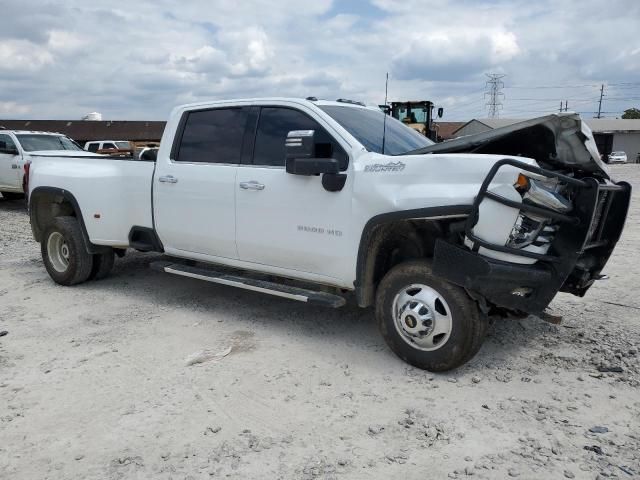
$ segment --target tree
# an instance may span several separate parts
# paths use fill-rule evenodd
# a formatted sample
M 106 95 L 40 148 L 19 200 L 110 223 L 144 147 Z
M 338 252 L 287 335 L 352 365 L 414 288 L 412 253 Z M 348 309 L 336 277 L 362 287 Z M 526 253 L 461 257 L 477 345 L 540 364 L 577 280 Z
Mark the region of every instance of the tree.
M 626 110 L 625 110 L 621 118 L 624 119 L 640 119 L 640 109 L 636 108 L 631 108 Z

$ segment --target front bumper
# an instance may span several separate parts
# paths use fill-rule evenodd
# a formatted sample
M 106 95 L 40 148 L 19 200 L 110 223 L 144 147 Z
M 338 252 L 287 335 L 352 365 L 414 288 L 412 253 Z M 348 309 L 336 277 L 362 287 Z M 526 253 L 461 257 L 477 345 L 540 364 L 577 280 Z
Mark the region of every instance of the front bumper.
M 482 296 L 493 304 L 510 309 L 534 314 L 541 313 L 559 291 L 568 292 L 582 297 L 600 274 L 620 237 L 627 214 L 632 186 L 625 182 L 615 183 L 588 178 L 580 180 L 509 159 L 496 163 L 483 183 L 474 204 L 466 225 L 466 235 L 474 245 L 471 250 L 438 239 L 434 253 L 433 270 L 435 274 Z M 543 255 L 486 242 L 473 235 L 473 227 L 477 224 L 480 202 L 486 197 L 512 207 L 531 211 L 559 222 L 561 227 L 556 234 L 548 253 Z M 574 208 L 571 215 L 562 215 L 550 209 L 511 202 L 488 191 L 489 186 L 499 168 L 505 165 L 510 165 L 536 174 L 558 179 L 570 185 L 575 191 L 573 202 Z M 480 247 L 491 250 L 537 259 L 534 265 L 523 265 L 491 259 L 478 254 Z

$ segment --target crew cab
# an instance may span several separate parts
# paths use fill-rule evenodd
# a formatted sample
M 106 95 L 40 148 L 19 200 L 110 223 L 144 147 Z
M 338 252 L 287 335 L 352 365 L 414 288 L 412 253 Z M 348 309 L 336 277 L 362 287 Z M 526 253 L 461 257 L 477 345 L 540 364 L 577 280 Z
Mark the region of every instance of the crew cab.
M 339 307 L 351 296 L 360 307 L 374 307 L 378 326 L 389 347 L 404 360 L 420 368 L 441 372 L 464 364 L 479 350 L 491 315 L 542 314 L 559 290 L 583 296 L 600 274 L 621 233 L 628 209 L 630 185 L 612 181 L 599 156 L 591 131 L 576 114 L 555 114 L 439 144 L 435 143 L 379 110 L 344 101 L 272 98 L 197 103 L 178 107 L 170 115 L 155 162 L 114 157 L 88 160 L 45 156 L 33 161 L 30 177 L 30 220 L 35 239 L 40 243 L 45 266 L 53 281 L 67 286 L 108 275 L 115 257 L 130 249 L 165 253 L 167 260 L 150 265 L 161 272 L 234 286 L 322 306 Z
M 72 140 L 61 134 L 48 132 L 7 130 L 3 128 L 0 132 L 0 193 L 7 199 L 22 198 L 26 192 L 29 164 L 35 156 L 55 153 L 58 157 L 68 155 L 76 156 L 83 153 L 81 148 Z

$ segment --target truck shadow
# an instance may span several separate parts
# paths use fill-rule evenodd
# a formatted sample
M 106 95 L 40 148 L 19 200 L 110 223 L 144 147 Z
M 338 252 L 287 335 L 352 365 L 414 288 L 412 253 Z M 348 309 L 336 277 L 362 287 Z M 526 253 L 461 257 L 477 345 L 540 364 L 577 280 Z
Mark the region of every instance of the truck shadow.
M 258 331 L 265 329 L 271 334 L 281 336 L 284 342 L 289 336 L 311 338 L 332 345 L 338 344 L 350 350 L 374 352 L 389 365 L 408 367 L 388 349 L 375 324 L 373 309 L 360 309 L 352 302 L 339 309 L 324 308 L 258 293 L 192 279 L 160 273 L 149 269 L 149 263 L 165 258 L 158 254 L 142 254 L 135 252 L 117 261 L 112 275 L 102 281 L 85 283 L 82 288 L 138 296 L 156 307 L 189 311 L 208 314 L 212 329 L 219 322 L 233 322 L 239 330 Z M 541 340 L 547 341 L 550 331 L 556 328 L 534 317 L 522 320 L 498 320 L 490 329 L 483 347 L 473 360 L 454 372 L 463 375 L 488 368 L 493 369 L 511 368 L 514 358 L 537 355 Z M 370 361 L 370 356 L 361 356 L 363 362 Z M 354 355 L 348 355 L 353 361 Z
M 24 199 L 9 200 L 4 198 L 0 195 L 0 211 L 15 212 L 21 212 L 26 213 L 28 212 L 27 203 Z
M 384 344 L 383 340 L 379 337 L 373 323 L 373 311 L 369 309 L 360 309 L 352 303 L 338 309 L 327 308 L 213 283 L 157 272 L 148 267 L 150 263 L 168 258 L 158 254 L 142 254 L 137 253 L 128 253 L 123 259 L 117 259 L 115 268 L 110 276 L 98 282 L 90 282 L 86 284 L 88 288 L 105 289 L 143 295 L 155 305 L 210 313 L 212 317 L 252 323 L 263 326 L 300 327 L 309 335 L 345 334 L 347 330 L 358 329 L 357 335 L 367 343 Z

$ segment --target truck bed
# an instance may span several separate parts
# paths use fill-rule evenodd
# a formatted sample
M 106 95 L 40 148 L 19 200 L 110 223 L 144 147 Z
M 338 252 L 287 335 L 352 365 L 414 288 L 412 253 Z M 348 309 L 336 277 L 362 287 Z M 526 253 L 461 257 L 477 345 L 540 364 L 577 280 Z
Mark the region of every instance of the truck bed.
M 81 211 L 88 234 L 94 244 L 126 247 L 129 243 L 128 236 L 132 226 L 153 227 L 151 192 L 153 174 L 155 167 L 155 162 L 135 160 L 130 158 L 95 156 L 91 157 L 84 156 L 72 157 L 42 155 L 32 158 L 33 167 L 29 180 L 29 194 L 37 189 L 51 187 L 66 189 L 72 193 Z

